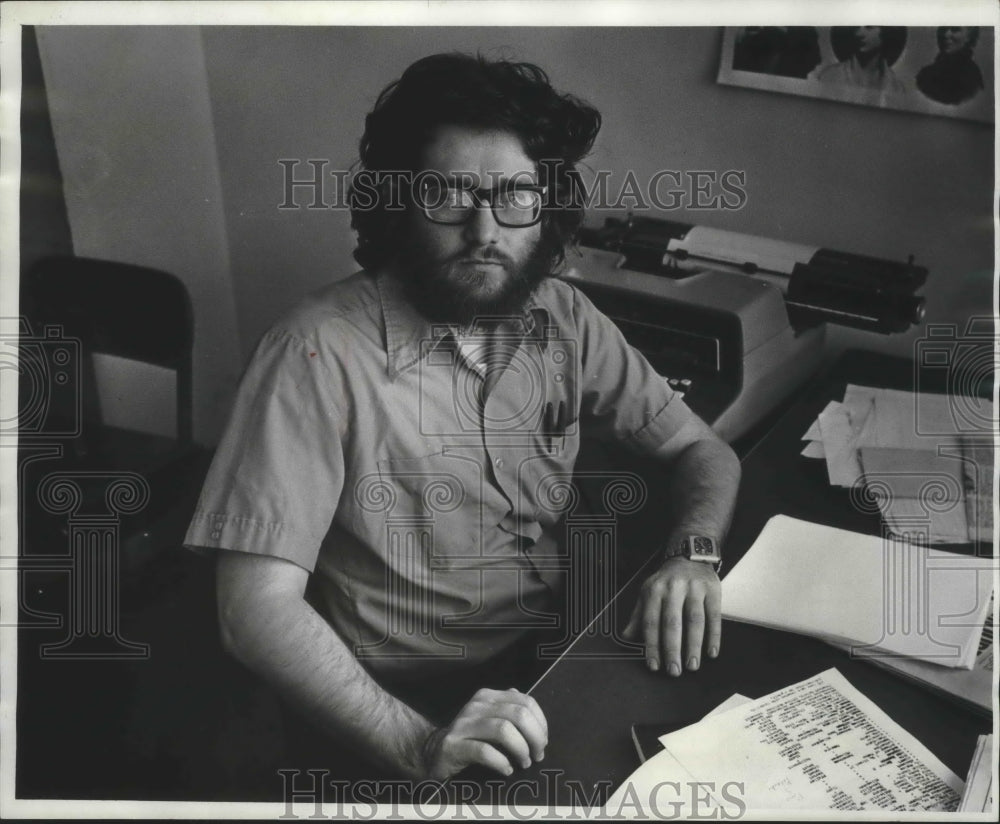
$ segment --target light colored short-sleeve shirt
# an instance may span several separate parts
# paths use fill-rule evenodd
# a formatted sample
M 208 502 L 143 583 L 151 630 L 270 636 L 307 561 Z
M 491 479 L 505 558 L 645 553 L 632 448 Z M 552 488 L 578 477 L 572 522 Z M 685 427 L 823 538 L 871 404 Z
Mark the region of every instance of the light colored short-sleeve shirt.
M 375 672 L 415 671 L 429 658 L 472 664 L 491 658 L 531 628 L 553 622 L 545 608 L 568 574 L 558 534 L 582 431 L 617 440 L 641 452 L 651 452 L 671 437 L 693 414 L 680 398 L 579 290 L 559 279 L 546 279 L 521 315 L 494 328 L 487 347 L 457 337 L 452 328 L 430 324 L 408 302 L 394 277 L 361 272 L 313 294 L 263 336 L 246 370 L 184 543 L 192 547 L 234 550 L 284 558 L 311 572 L 318 607 L 359 658 Z M 501 353 L 502 371 L 491 374 L 475 352 Z

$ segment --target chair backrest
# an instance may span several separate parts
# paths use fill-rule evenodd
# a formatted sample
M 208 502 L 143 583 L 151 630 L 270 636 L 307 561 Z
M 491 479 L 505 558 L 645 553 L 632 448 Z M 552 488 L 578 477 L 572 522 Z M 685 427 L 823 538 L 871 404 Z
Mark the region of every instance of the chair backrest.
M 28 271 L 22 284 L 22 307 L 39 334 L 41 325 L 60 325 L 67 336 L 79 338 L 85 354 L 102 353 L 161 366 L 176 371 L 177 433 L 179 442 L 190 443 L 192 439 L 192 382 L 193 316 L 190 298 L 184 285 L 178 278 L 165 272 L 132 264 L 69 256 L 50 256 L 37 261 Z

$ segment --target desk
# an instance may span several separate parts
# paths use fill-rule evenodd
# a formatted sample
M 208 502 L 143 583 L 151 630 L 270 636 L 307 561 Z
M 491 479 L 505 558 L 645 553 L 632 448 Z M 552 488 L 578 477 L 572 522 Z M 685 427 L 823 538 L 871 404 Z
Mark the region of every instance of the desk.
M 953 771 L 964 778 L 979 734 L 991 731 L 990 721 L 884 671 L 812 638 L 726 621 L 719 659 L 704 661 L 700 670 L 674 678 L 646 670 L 641 658 L 621 660 L 628 647 L 605 635 L 582 635 L 531 689 L 549 723 L 549 744 L 544 761 L 505 780 L 508 787 L 521 780 L 535 782 L 540 794 L 532 797 L 528 787 L 513 802 L 544 804 L 601 804 L 639 765 L 629 732 L 632 723 L 691 723 L 735 692 L 756 698 L 834 667 L 905 729 L 920 740 Z M 801 436 L 830 399 L 841 399 L 846 382 L 900 389 L 913 388 L 912 364 L 906 360 L 850 351 L 822 378 L 811 385 L 742 461 L 743 476 L 735 515 L 723 555 L 730 570 L 751 545 L 768 519 L 778 513 L 872 535 L 880 532 L 880 515 L 853 508 L 847 490 L 829 487 L 824 462 L 800 457 Z M 653 557 L 608 606 L 617 612 L 616 626 L 624 627 L 642 582 L 659 560 Z

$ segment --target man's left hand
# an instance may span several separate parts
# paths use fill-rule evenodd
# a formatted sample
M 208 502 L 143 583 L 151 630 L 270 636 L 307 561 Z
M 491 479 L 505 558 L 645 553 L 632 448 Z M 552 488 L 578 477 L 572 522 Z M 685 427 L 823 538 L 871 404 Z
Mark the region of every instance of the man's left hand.
M 654 671 L 661 669 L 676 677 L 685 669 L 696 670 L 700 667 L 703 649 L 710 658 L 717 657 L 721 639 L 721 584 L 713 568 L 708 564 L 683 558 L 670 558 L 644 582 L 640 596 L 624 632 L 626 638 L 644 643 L 647 666 Z

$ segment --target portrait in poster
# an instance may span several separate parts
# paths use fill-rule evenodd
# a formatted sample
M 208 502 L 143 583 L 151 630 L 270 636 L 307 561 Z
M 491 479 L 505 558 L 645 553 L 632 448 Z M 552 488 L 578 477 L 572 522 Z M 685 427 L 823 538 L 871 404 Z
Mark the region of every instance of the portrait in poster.
M 720 84 L 819 98 L 869 106 L 986 122 L 994 121 L 994 31 L 988 27 L 964 26 L 917 27 L 893 26 L 751 26 L 725 29 L 717 79 Z

